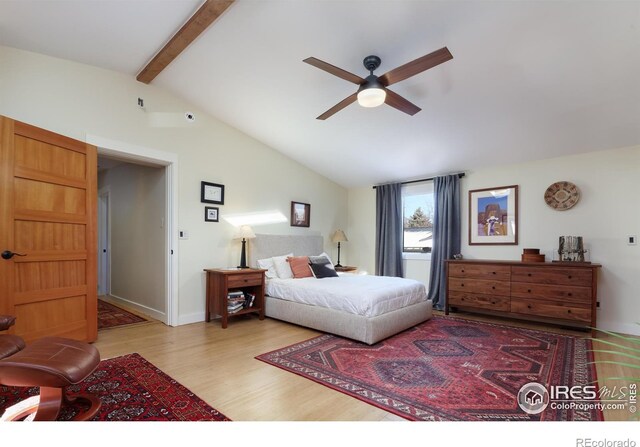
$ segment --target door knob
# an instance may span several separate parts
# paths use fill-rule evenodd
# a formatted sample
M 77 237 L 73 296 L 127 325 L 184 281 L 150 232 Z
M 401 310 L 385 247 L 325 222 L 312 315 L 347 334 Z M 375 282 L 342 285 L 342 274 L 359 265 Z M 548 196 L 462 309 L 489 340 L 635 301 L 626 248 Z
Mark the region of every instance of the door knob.
M 4 259 L 7 260 L 11 259 L 14 256 L 26 256 L 25 254 L 15 253 L 9 250 L 6 250 L 2 252 L 0 256 Z

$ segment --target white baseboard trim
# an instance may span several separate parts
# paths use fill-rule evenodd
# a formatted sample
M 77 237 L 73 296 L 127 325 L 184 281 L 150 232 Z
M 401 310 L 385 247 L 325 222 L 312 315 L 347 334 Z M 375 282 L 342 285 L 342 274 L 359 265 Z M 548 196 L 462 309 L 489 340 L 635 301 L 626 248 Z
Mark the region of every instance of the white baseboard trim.
M 178 325 L 182 325 L 196 323 L 205 321 L 205 312 L 195 312 L 197 313 L 193 313 L 185 315 L 179 315 L 178 318 Z
M 611 322 L 600 322 L 600 320 L 597 324 L 597 328 L 599 329 L 625 334 L 631 335 L 640 336 L 640 324 L 627 323 Z
M 126 299 L 110 293 L 108 297 L 112 298 L 115 303 L 120 303 L 125 306 L 133 309 L 139 312 L 147 315 L 166 324 L 167 324 L 167 318 L 166 313 L 157 310 Z

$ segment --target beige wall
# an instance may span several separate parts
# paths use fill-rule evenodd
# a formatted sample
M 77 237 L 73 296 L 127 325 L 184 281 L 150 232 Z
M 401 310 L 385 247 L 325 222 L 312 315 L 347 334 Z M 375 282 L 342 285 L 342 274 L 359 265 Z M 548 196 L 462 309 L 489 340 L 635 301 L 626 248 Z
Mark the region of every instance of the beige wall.
M 627 235 L 640 236 L 640 146 L 596 152 L 470 172 L 462 180 L 462 254 L 467 258 L 504 259 L 519 260 L 523 248 L 540 248 L 550 261 L 561 235 L 583 236 L 590 260 L 603 265 L 598 283 L 601 307 L 598 313 L 598 327 L 627 333 L 640 335 L 640 302 L 638 292 L 640 288 L 640 245 L 626 245 Z M 468 190 L 519 184 L 519 244 L 515 246 L 468 246 Z M 349 245 L 349 262 L 373 269 L 374 262 L 375 216 L 375 192 L 369 187 L 349 190 L 349 218 L 348 235 L 362 235 L 360 240 Z M 580 202 L 571 210 L 560 212 L 552 209 L 544 203 L 543 194 L 548 186 L 559 180 L 571 181 L 578 186 L 582 194 Z M 429 272 L 429 263 L 425 261 L 409 261 L 408 276 L 423 280 L 417 277 L 421 270 L 417 265 L 423 263 L 422 272 Z
M 111 228 L 110 235 L 111 258 L 110 295 L 162 321 L 166 321 L 165 279 L 166 227 L 165 223 L 166 207 L 166 177 L 164 168 L 154 168 L 126 163 L 99 173 L 98 180 L 99 191 L 109 190 Z
M 220 207 L 220 215 L 278 209 L 289 217 L 290 200 L 311 203 L 311 228 L 291 228 L 288 222 L 253 228 L 257 232 L 280 234 L 321 234 L 328 241 L 332 230 L 347 227 L 347 190 L 295 162 L 269 147 L 213 118 L 164 90 L 137 82 L 133 77 L 107 70 L 0 46 L 0 114 L 84 141 L 87 134 L 172 153 L 178 155 L 178 229 L 188 230 L 189 240 L 180 240 L 176 248 L 179 262 L 178 301 L 179 323 L 203 321 L 205 288 L 203 268 L 234 266 L 239 262 L 240 243 L 233 240 L 234 228 L 221 218 L 219 223 L 204 222 L 204 204 L 200 202 L 200 181 L 225 184 L 225 204 Z M 197 121 L 188 125 L 182 120 L 171 120 L 172 116 L 180 117 L 186 110 L 195 113 Z M 138 96 L 144 99 L 146 111 L 137 106 Z M 334 245 L 328 242 L 325 249 L 335 251 Z

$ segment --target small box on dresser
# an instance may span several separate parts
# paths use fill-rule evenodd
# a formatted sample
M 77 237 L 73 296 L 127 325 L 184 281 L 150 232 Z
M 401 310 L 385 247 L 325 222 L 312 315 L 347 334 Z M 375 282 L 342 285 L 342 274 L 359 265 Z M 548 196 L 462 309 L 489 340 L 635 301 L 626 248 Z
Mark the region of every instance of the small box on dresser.
M 596 328 L 597 287 L 597 273 L 601 265 L 589 263 L 553 263 L 479 260 L 447 260 L 447 302 L 445 311 L 448 315 L 451 308 L 458 308 L 469 311 L 489 312 L 520 319 L 549 322 L 566 325 Z

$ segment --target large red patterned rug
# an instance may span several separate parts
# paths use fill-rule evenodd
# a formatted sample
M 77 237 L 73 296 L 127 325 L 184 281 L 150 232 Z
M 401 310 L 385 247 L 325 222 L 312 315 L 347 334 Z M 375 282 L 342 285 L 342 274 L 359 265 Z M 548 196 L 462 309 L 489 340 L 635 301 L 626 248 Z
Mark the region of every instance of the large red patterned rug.
M 102 361 L 92 375 L 79 384 L 68 388 L 69 397 L 78 394 L 93 394 L 101 399 L 102 407 L 93 420 L 106 421 L 229 421 L 227 417 L 213 408 L 182 385 L 170 377 L 138 354 L 135 353 Z M 21 388 L 0 386 L 0 415 L 8 407 L 31 396 L 39 394 L 39 388 Z M 70 406 L 62 409 L 58 420 L 71 420 L 81 408 Z
M 372 346 L 331 335 L 324 335 L 275 351 L 260 355 L 256 358 L 411 420 L 463 421 L 602 420 L 601 410 L 553 409 L 550 404 L 540 414 L 526 414 L 517 403 L 518 392 L 523 385 L 534 381 L 544 385 L 587 385 L 596 380 L 590 340 L 547 332 L 447 317 L 434 317 L 428 321 Z
M 134 314 L 112 304 L 98 298 L 98 329 L 103 329 L 149 321 L 144 318 Z

